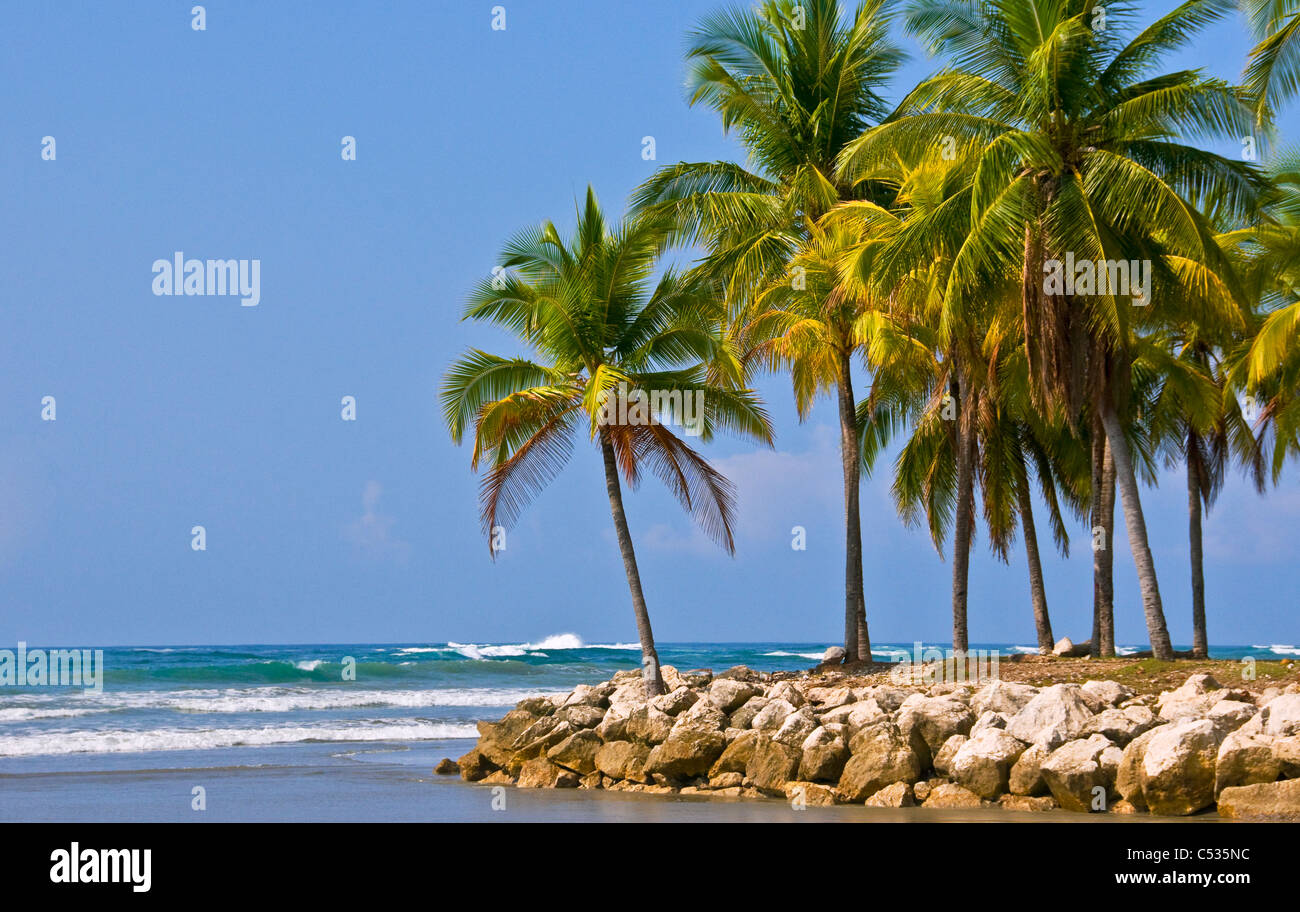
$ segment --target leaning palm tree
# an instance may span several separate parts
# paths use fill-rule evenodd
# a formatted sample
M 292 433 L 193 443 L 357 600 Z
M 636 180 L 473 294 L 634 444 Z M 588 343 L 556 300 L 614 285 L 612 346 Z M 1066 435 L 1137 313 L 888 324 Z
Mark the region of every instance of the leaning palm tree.
M 1254 167 L 1184 144 L 1179 136 L 1235 140 L 1249 133 L 1254 117 L 1238 89 L 1194 71 L 1162 73 L 1155 68 L 1160 58 L 1183 47 L 1191 34 L 1227 11 L 1227 0 L 1189 0 L 1129 39 L 1132 4 L 1073 0 L 913 0 L 907 25 L 937 53 L 949 56 L 954 67 L 926 80 L 903 101 L 897 116 L 848 147 L 842 168 L 852 174 L 910 148 L 934 147 L 950 136 L 957 145 L 976 144 L 980 150 L 970 197 L 972 229 L 954 260 L 948 291 L 955 311 L 978 306 L 989 276 L 1013 270 L 1022 282 L 1023 334 L 1038 406 L 1074 425 L 1100 424 L 1111 451 L 1153 651 L 1161 659 L 1173 658 L 1134 466 L 1123 425 L 1134 418 L 1130 398 L 1132 325 L 1158 324 L 1164 317 L 1158 292 L 1151 303 L 1114 286 L 1056 287 L 1045 267 L 1071 262 L 1095 265 L 1137 260 L 1149 263 L 1156 289 L 1172 276 L 1203 277 L 1229 268 L 1202 207 L 1211 199 L 1219 215 L 1248 219 L 1266 183 Z
M 663 682 L 623 499 L 621 477 L 634 488 L 646 468 L 661 479 L 710 537 L 734 553 L 732 484 L 667 426 L 675 420 L 706 442 L 719 427 L 771 442 L 770 421 L 754 393 L 726 382 L 728 358 L 717 327 L 717 288 L 669 268 L 651 282 L 670 227 L 662 220 L 641 219 L 610 227 L 590 187 L 573 236 L 565 239 L 550 221 L 517 235 L 505 246 L 500 271 L 473 290 L 464 316 L 510 330 L 533 350 L 534 358 L 504 358 L 473 349 L 450 366 L 441 392 L 444 414 L 453 440 L 459 443 L 473 424 L 473 466 L 490 466 L 481 486 L 481 520 L 487 534 L 510 526 L 524 508 L 567 464 L 577 435 L 584 431 L 601 453 L 608 498 L 630 592 L 642 652 L 645 687 L 650 695 L 662 693 Z
M 706 105 L 720 114 L 724 128 L 737 134 L 751 157 L 746 166 L 730 162 L 683 162 L 662 169 L 635 192 L 638 210 L 670 213 L 677 227 L 676 242 L 705 245 L 710 253 L 702 266 L 726 283 L 729 305 L 735 313 L 746 307 L 752 294 L 789 274 L 790 259 L 809 236 L 809 227 L 841 200 L 859 198 L 869 190 L 841 181 L 833 167 L 845 144 L 889 112 L 880 92 L 903 57 L 890 40 L 887 0 L 864 0 L 847 12 L 837 0 L 767 0 L 753 9 L 732 8 L 711 15 L 689 36 L 689 103 Z M 856 492 L 856 459 L 842 458 L 846 495 L 845 649 L 849 660 L 870 661 Z M 857 432 L 851 392 L 851 360 L 835 367 L 846 383 L 836 385 L 845 445 Z

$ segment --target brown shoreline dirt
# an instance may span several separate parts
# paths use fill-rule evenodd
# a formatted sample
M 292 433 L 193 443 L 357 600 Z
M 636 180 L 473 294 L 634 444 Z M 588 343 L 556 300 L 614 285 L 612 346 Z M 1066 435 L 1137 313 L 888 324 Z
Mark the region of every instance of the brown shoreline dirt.
M 1191 674 L 1208 673 L 1225 686 L 1257 693 L 1269 687 L 1300 681 L 1300 661 L 1255 661 L 1253 681 L 1242 677 L 1247 667 L 1241 660 L 1196 659 L 1184 658 L 1167 661 L 1139 657 L 1093 658 L 1072 658 L 1018 654 L 1000 658 L 995 676 L 1003 681 L 1043 686 L 1061 683 L 1083 683 L 1089 680 L 1112 680 L 1127 686 L 1140 695 L 1156 694 L 1179 687 Z M 843 666 L 819 665 L 810 670 L 772 673 L 773 680 L 810 680 L 827 685 L 866 686 L 890 683 L 890 675 L 897 666 L 893 663 L 874 662 Z

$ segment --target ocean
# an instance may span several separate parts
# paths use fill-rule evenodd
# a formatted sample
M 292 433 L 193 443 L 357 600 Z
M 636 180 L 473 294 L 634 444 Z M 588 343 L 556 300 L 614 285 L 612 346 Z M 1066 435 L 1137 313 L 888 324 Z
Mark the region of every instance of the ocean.
M 0 686 L 0 814 L 11 820 L 385 820 L 476 819 L 489 812 L 480 790 L 429 773 L 437 759 L 462 755 L 476 739 L 475 721 L 499 717 L 524 696 L 562 692 L 640 666 L 636 643 L 588 644 L 570 633 L 531 643 L 474 645 L 470 643 L 117 647 L 105 650 L 101 692 L 65 687 Z M 744 644 L 659 644 L 661 662 L 683 668 L 723 669 L 740 664 L 763 671 L 811 668 L 829 644 L 748 643 Z M 1214 657 L 1276 659 L 1300 654 L 1293 644 L 1212 648 Z M 518 809 L 532 805 L 543 818 L 560 805 L 574 812 L 593 805 L 569 797 L 516 798 Z M 876 659 L 893 660 L 913 652 L 913 644 L 876 645 Z M 973 649 L 997 649 L 1002 655 L 1036 650 L 1017 644 L 972 644 Z M 592 807 L 623 807 L 632 796 L 609 797 Z

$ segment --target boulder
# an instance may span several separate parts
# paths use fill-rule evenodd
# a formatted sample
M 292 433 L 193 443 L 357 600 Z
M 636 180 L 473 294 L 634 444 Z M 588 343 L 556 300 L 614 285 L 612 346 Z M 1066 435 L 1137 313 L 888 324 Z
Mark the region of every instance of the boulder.
M 808 690 L 807 699 L 817 707 L 818 711 L 822 712 L 855 702 L 851 688 L 846 687 L 815 687 Z
M 444 757 L 433 769 L 434 775 L 456 775 L 460 773 L 460 768 L 456 761 Z
M 645 744 L 628 741 L 612 741 L 600 746 L 594 756 L 595 767 L 603 774 L 613 779 L 643 781 L 647 778 L 645 774 L 645 765 L 651 749 Z
M 970 731 L 970 736 L 973 737 L 983 731 L 989 729 L 1004 730 L 1010 718 L 1007 714 L 990 710 L 987 710 L 978 716 Z
M 844 648 L 839 646 L 831 646 L 824 651 L 821 661 L 822 664 L 842 664 L 845 659 L 847 654 Z
M 650 776 L 659 775 L 671 780 L 685 779 L 706 774 L 725 749 L 726 741 L 721 731 L 687 726 L 674 728 L 666 739 L 651 750 L 646 762 L 645 770 Z
M 913 783 L 920 778 L 922 764 L 907 735 L 891 722 L 877 722 L 854 735 L 850 743 L 851 756 L 842 772 L 838 788 L 842 797 L 851 802 L 864 801 L 867 797 L 896 782 Z
M 612 705 L 606 712 L 602 720 L 594 729 L 604 742 L 625 740 L 627 738 L 626 723 L 631 714 L 633 707 L 629 704 Z
M 1121 684 L 1111 681 L 1100 681 L 1088 680 L 1080 687 L 1080 695 L 1089 705 L 1093 712 L 1100 712 L 1112 707 L 1117 707 L 1125 701 L 1133 698 L 1133 691 Z
M 1273 740 L 1273 752 L 1281 770 L 1281 775 L 1285 778 L 1300 778 L 1300 736 L 1281 737 Z
M 832 787 L 820 783 L 801 781 L 787 782 L 783 790 L 786 797 L 797 807 L 824 806 L 830 806 L 838 803 L 836 795 Z
M 742 787 L 744 777 L 743 772 L 725 772 L 715 775 L 711 775 L 708 780 L 708 787 L 713 790 L 736 788 Z
M 1091 645 L 1090 641 L 1085 641 L 1076 645 L 1069 637 L 1064 637 L 1055 644 L 1052 650 L 1052 655 L 1059 657 L 1082 657 L 1089 654 Z
M 589 774 L 596 770 L 595 757 L 597 751 L 603 744 L 595 732 L 588 730 L 580 730 L 572 734 L 558 744 L 550 748 L 546 754 L 547 758 L 558 765 L 582 775 Z
M 506 765 L 516 750 L 515 743 L 518 737 L 538 723 L 539 717 L 533 713 L 517 709 L 509 711 L 499 722 L 480 721 L 476 724 L 480 736 L 476 748 L 494 767 L 501 767 Z M 553 721 L 546 724 L 554 725 Z
M 731 714 L 728 725 L 733 728 L 744 729 L 750 728 L 755 717 L 767 706 L 768 700 L 763 696 L 754 696 L 749 699 Z
M 1028 797 L 1041 795 L 1047 792 L 1048 788 L 1041 774 L 1041 764 L 1050 755 L 1051 750 L 1043 744 L 1035 744 L 1026 749 L 1012 766 L 1008 776 L 1008 788 L 1012 794 Z
M 934 697 L 924 697 L 911 701 L 900 710 L 897 724 L 900 730 L 908 731 L 915 727 L 921 735 L 932 755 L 940 749 L 946 740 L 955 734 L 968 735 L 975 719 L 969 707 L 957 700 L 946 696 Z
M 652 745 L 659 744 L 667 738 L 673 727 L 673 718 L 649 705 L 641 705 L 633 709 L 626 722 L 625 733 L 627 738 Z
M 710 731 L 722 731 L 727 725 L 728 717 L 708 700 L 699 700 L 676 716 L 674 728 L 689 727 Z
M 1052 751 L 1040 767 L 1043 779 L 1056 802 L 1064 809 L 1079 812 L 1105 809 L 1112 783 L 1101 761 L 1101 753 L 1114 745 L 1102 735 L 1091 735 L 1086 739 L 1072 740 Z M 1099 786 L 1102 790 L 1102 807 L 1093 807 Z
M 1055 800 L 1049 796 L 1033 797 L 1010 794 L 1004 794 L 998 798 L 998 805 L 1008 810 L 1027 812 L 1039 812 L 1052 810 L 1057 807 Z
M 1241 728 L 1251 734 L 1266 734 L 1276 738 L 1282 738 L 1300 734 L 1300 694 L 1289 694 L 1285 693 L 1272 699 L 1263 706 L 1258 714 Z
M 1232 732 L 1240 728 L 1259 712 L 1254 704 L 1233 699 L 1225 699 L 1216 703 L 1210 710 L 1206 717 L 1214 724 L 1217 736 L 1220 740 Z
M 861 689 L 861 694 L 855 689 L 855 697 L 857 701 L 872 700 L 886 713 L 892 713 L 900 709 L 903 703 L 909 696 L 909 692 L 886 685 L 879 685 Z
M 1221 793 L 1225 788 L 1272 782 L 1279 778 L 1283 767 L 1275 751 L 1275 739 L 1267 735 L 1244 733 L 1237 730 L 1227 735 L 1219 746 L 1215 766 L 1215 795 Z
M 961 744 L 950 764 L 950 775 L 954 781 L 985 799 L 993 799 L 1007 790 L 1010 770 L 1028 746 L 1000 729 L 986 728 Z
M 561 781 L 568 782 L 573 775 L 570 771 L 564 770 L 544 757 L 536 757 L 525 762 L 521 767 L 516 785 L 521 788 L 551 788 L 560 787 Z M 575 776 L 572 780 L 574 787 L 578 784 Z
M 746 703 L 750 698 L 761 695 L 762 689 L 748 682 L 725 679 L 718 679 L 709 684 L 708 699 L 716 708 L 725 713 L 732 713 Z
M 609 704 L 608 696 L 602 689 L 588 685 L 580 684 L 562 701 L 561 708 L 565 708 L 577 705 L 583 705 L 601 709 L 607 708 Z M 521 708 L 533 705 L 532 701 L 524 701 L 517 705 Z M 538 715 L 544 715 L 539 706 L 536 711 Z
M 971 697 L 971 708 L 978 716 L 990 711 L 1013 716 L 1026 706 L 1039 691 L 1039 688 L 1026 684 L 996 680 L 990 682 Z
M 1234 819 L 1246 818 L 1300 821 L 1300 778 L 1281 781 L 1226 788 L 1218 797 L 1217 809 L 1219 816 Z
M 961 786 L 950 783 L 943 783 L 930 790 L 923 804 L 927 808 L 977 808 L 982 806 L 982 801 L 978 796 Z
M 1051 749 L 1067 741 L 1077 739 L 1094 715 L 1080 695 L 1080 685 L 1068 684 L 1056 684 L 1042 690 L 1029 701 L 1009 722 L 1006 730 L 1010 735 L 1028 744 L 1042 743 Z
M 779 728 L 773 736 L 773 739 L 792 747 L 800 747 L 805 739 L 819 726 L 810 706 L 805 706 L 786 717 Z
M 1121 747 L 1128 744 L 1134 738 L 1156 726 L 1158 722 L 1153 712 L 1145 706 L 1138 704 L 1121 708 L 1107 708 L 1087 722 L 1080 733 L 1084 737 L 1093 734 L 1101 734 Z
M 951 763 L 956 754 L 968 739 L 965 735 L 956 734 L 947 739 L 933 758 L 931 765 L 935 771 L 945 776 L 949 776 L 951 772 Z
M 752 751 L 745 769 L 746 778 L 756 787 L 767 792 L 782 792 L 786 783 L 796 778 L 799 765 L 802 755 L 799 749 L 776 741 L 765 735 L 760 735 L 754 742 Z
M 618 685 L 608 698 L 611 707 L 622 705 L 630 707 L 642 706 L 646 701 L 645 686 L 638 671 L 633 678 Z
M 1213 723 L 1208 720 L 1200 720 L 1159 727 L 1146 746 L 1140 771 L 1143 798 L 1151 813 L 1164 816 L 1183 816 L 1194 813 L 1214 803 L 1215 770 L 1219 744 Z
M 575 729 L 587 729 L 594 728 L 602 722 L 606 711 L 598 707 L 587 704 L 575 704 L 560 709 L 554 713 L 554 718 L 569 722 Z
M 869 699 L 846 704 L 827 711 L 820 716 L 820 721 L 824 724 L 836 723 L 845 725 L 850 732 L 856 732 L 870 723 L 887 718 L 887 714 L 875 700 Z
M 1141 770 L 1147 745 L 1159 729 L 1153 728 L 1136 737 L 1124 748 L 1116 775 L 1115 788 L 1122 798 L 1132 804 L 1138 809 L 1146 809 L 1146 804 L 1142 793 Z
M 699 699 L 699 695 L 689 687 L 683 686 L 664 694 L 652 698 L 649 702 L 650 706 L 670 716 L 675 716 L 694 705 Z
M 755 730 L 773 732 L 779 730 L 785 719 L 795 711 L 795 706 L 788 701 L 780 698 L 770 700 L 753 718 L 751 725 Z
M 1172 691 L 1166 691 L 1161 693 L 1157 701 L 1158 705 L 1162 706 L 1169 702 L 1177 702 L 1200 696 L 1221 689 L 1222 685 L 1210 674 L 1202 673 L 1192 674 L 1179 688 Z
M 746 730 L 728 744 L 709 772 L 710 778 L 727 773 L 744 773 L 746 769 L 756 743 L 761 736 L 759 732 L 752 730 Z
M 915 804 L 912 786 L 904 782 L 896 782 L 865 798 L 865 805 L 871 807 L 881 807 L 892 808 L 911 807 Z
M 791 681 L 782 681 L 772 686 L 766 695 L 772 700 L 784 700 L 796 709 L 805 705 L 808 701 L 801 690 Z
M 838 781 L 850 753 L 845 742 L 824 728 L 818 728 L 805 738 L 801 745 L 802 754 L 798 772 L 800 780 L 834 782 Z
M 552 716 L 539 722 L 553 723 L 542 730 L 533 738 L 534 731 L 532 727 L 517 739 L 516 743 L 525 742 L 514 753 L 502 768 L 512 776 L 518 776 L 523 765 L 530 760 L 543 757 L 554 746 L 562 742 L 576 730 L 571 724 L 562 720 L 556 721 Z
M 475 747 L 457 760 L 460 774 L 463 780 L 469 782 L 476 782 L 482 780 L 493 771 L 496 767 Z

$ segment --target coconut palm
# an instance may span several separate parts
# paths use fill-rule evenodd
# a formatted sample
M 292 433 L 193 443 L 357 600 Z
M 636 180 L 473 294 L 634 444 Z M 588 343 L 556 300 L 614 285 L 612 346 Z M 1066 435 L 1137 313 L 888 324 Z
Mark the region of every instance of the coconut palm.
M 1259 42 L 1251 51 L 1244 79 L 1246 87 L 1254 98 L 1261 124 L 1270 122 L 1281 105 L 1292 99 L 1300 88 L 1300 2 L 1296 0 L 1242 0 L 1241 5 Z
M 565 239 L 551 221 L 516 235 L 505 247 L 499 272 L 472 291 L 464 317 L 492 323 L 517 335 L 533 352 L 533 357 L 501 357 L 473 349 L 452 364 L 443 382 L 442 405 L 451 436 L 458 444 L 473 425 L 473 467 L 488 466 L 480 491 L 482 525 L 490 537 L 497 527 L 509 527 L 525 507 L 568 463 L 577 434 L 585 432 L 601 454 L 608 498 L 633 605 L 648 693 L 662 693 L 663 683 L 619 479 L 634 489 L 646 469 L 661 479 L 709 536 L 732 553 L 733 491 L 731 484 L 667 425 L 676 419 L 706 442 L 719 427 L 771 443 L 770 421 L 754 393 L 725 382 L 727 357 L 717 327 L 719 293 L 713 285 L 669 268 L 651 281 L 671 227 L 662 220 L 644 219 L 609 225 L 590 187 L 573 235 Z M 700 402 L 699 414 L 688 410 Z
M 866 191 L 840 180 L 833 167 L 845 144 L 889 112 L 879 92 L 903 57 L 890 40 L 887 0 L 864 0 L 847 12 L 837 0 L 767 0 L 753 9 L 730 8 L 705 18 L 689 37 L 689 101 L 715 109 L 727 130 L 737 134 L 750 156 L 747 166 L 729 162 L 684 162 L 664 168 L 634 194 L 639 211 L 669 213 L 677 226 L 676 242 L 706 245 L 709 255 L 703 266 L 725 282 L 733 315 L 749 305 L 749 297 L 783 277 L 790 281 L 789 264 L 815 222 L 841 200 L 861 197 Z M 848 659 L 871 660 L 863 592 L 860 517 L 857 505 L 858 462 L 849 451 L 857 434 L 852 389 L 852 351 L 841 351 L 831 384 L 839 404 L 846 503 L 845 644 Z
M 986 284 L 1012 269 L 1020 278 L 1025 343 L 1037 407 L 1076 426 L 1099 422 L 1111 452 L 1153 651 L 1162 660 L 1173 656 L 1144 518 L 1135 466 L 1123 426 L 1135 417 L 1130 399 L 1132 325 L 1157 323 L 1164 317 L 1157 293 L 1149 306 L 1110 286 L 1071 293 L 1046 282 L 1045 266 L 1072 258 L 1090 264 L 1134 260 L 1149 262 L 1155 287 L 1178 276 L 1187 282 L 1229 269 L 1206 214 L 1197 207 L 1213 202 L 1218 217 L 1248 218 L 1265 184 L 1255 168 L 1180 142 L 1180 136 L 1234 140 L 1248 133 L 1254 119 L 1239 90 L 1194 71 L 1159 73 L 1160 58 L 1181 48 L 1196 30 L 1224 15 L 1227 0 L 1190 0 L 1130 38 L 1133 5 L 1080 0 L 914 0 L 907 13 L 908 28 L 954 64 L 914 89 L 890 120 L 846 148 L 842 169 L 853 174 L 908 149 L 935 146 L 947 139 L 980 147 L 971 200 L 971 230 L 954 259 L 947 293 L 955 314 L 979 305 Z

